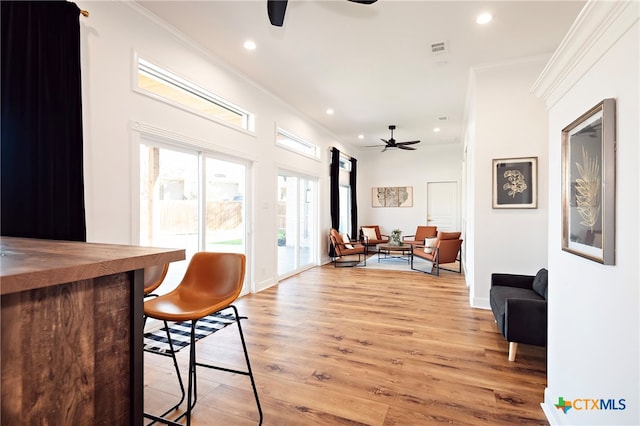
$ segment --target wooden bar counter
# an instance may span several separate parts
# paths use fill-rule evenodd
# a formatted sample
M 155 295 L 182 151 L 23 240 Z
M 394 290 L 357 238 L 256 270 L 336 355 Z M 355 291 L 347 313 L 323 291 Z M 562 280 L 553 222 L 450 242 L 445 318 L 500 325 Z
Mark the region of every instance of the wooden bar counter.
M 142 425 L 143 419 L 143 268 L 185 259 L 185 250 L 4 237 L 0 237 L 1 345 L 1 422 L 8 425 Z

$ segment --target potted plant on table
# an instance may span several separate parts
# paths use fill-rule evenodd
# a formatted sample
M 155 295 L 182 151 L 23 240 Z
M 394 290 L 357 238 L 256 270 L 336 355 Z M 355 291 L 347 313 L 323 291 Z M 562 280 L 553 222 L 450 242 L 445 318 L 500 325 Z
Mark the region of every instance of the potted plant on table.
M 390 237 L 389 242 L 392 245 L 402 245 L 402 236 L 401 238 L 402 231 L 399 229 L 394 229 L 391 233 Z

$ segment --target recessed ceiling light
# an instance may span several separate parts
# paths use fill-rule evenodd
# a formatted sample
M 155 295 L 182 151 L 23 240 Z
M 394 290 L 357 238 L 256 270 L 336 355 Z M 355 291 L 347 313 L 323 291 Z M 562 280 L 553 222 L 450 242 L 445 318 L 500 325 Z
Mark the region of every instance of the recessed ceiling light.
M 362 140 L 363 138 L 364 140 L 364 135 L 363 134 L 359 134 L 358 137 L 358 139 Z
M 327 116 L 328 115 L 332 115 L 334 114 L 334 110 L 330 108 L 329 107 L 326 111 Z
M 440 132 L 440 128 L 436 127 L 432 130 L 437 133 L 438 132 Z
M 251 40 L 246 40 L 243 45 L 245 49 L 250 50 L 255 50 L 257 46 L 255 42 Z
M 482 13 L 477 17 L 476 22 L 481 25 L 483 25 L 489 23 L 492 19 L 492 15 L 489 13 Z

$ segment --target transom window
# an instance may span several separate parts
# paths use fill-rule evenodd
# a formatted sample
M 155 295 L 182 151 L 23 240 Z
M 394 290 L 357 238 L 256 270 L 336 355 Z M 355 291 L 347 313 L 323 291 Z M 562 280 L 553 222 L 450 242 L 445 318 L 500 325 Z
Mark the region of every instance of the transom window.
M 280 146 L 298 153 L 315 159 L 319 159 L 319 154 L 320 152 L 318 147 L 288 132 L 278 128 L 276 136 L 276 145 Z
M 141 58 L 138 58 L 137 77 L 137 86 L 143 93 L 150 94 L 178 107 L 185 108 L 200 115 L 253 132 L 253 115 L 239 107 L 204 89 L 176 75 L 171 72 Z

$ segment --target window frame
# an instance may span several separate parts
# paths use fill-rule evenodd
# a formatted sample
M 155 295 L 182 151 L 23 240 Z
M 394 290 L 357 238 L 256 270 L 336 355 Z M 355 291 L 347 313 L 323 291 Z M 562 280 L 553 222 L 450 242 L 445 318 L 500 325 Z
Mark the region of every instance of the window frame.
M 231 102 L 203 87 L 187 79 L 175 72 L 153 61 L 142 57 L 134 52 L 132 79 L 132 91 L 194 114 L 206 119 L 249 134 L 255 135 L 255 114 Z M 180 91 L 185 92 L 208 103 L 214 107 L 221 108 L 231 114 L 235 114 L 242 123 L 240 127 L 231 120 L 226 120 L 215 115 L 208 114 L 196 108 L 140 86 L 138 78 L 141 72 L 152 75 L 152 78 L 158 79 L 168 87 Z
M 276 126 L 274 140 L 275 138 L 275 145 L 281 148 L 286 149 L 297 154 L 313 159 L 320 162 L 320 148 L 316 145 L 304 139 L 299 137 L 288 131 Z M 290 145 L 280 142 L 279 136 L 283 136 L 296 144 L 300 145 L 309 149 L 313 151 L 313 153 L 306 152 L 302 149 L 296 149 L 296 146 Z

